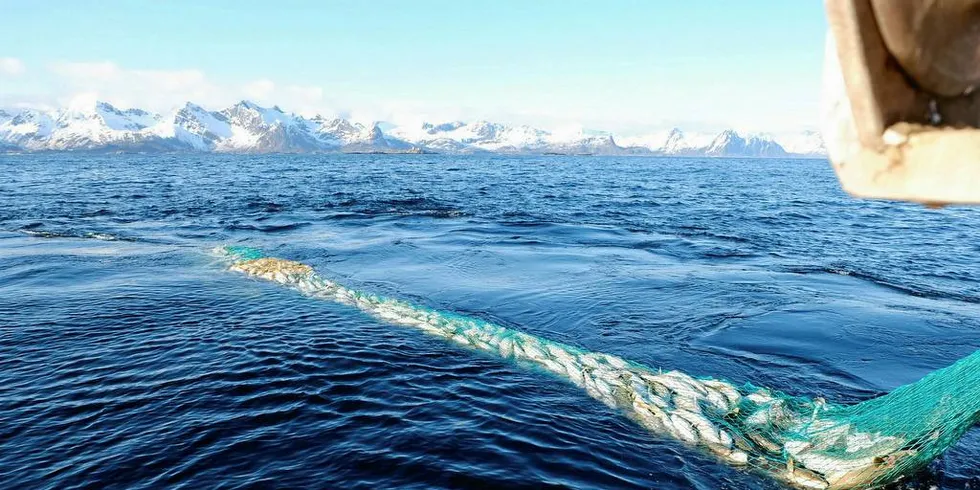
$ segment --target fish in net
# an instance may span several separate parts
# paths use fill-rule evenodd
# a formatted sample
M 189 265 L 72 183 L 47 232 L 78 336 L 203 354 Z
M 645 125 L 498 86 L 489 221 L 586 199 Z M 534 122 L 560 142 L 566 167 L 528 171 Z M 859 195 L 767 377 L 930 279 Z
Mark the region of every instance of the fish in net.
M 412 327 L 454 343 L 547 371 L 571 382 L 602 403 L 619 410 L 651 432 L 709 452 L 725 463 L 755 471 L 802 489 L 855 489 L 876 488 L 916 474 L 958 440 L 980 420 L 980 351 L 883 396 L 852 405 L 836 405 L 819 398 L 796 397 L 750 384 L 739 385 L 721 379 L 694 377 L 681 372 L 654 369 L 612 355 L 587 351 L 473 318 L 435 310 L 349 288 L 319 276 L 310 266 L 297 262 L 264 256 L 259 250 L 247 247 L 220 247 L 217 252 L 231 261 L 230 269 L 290 287 L 310 296 L 353 306 L 385 322 Z

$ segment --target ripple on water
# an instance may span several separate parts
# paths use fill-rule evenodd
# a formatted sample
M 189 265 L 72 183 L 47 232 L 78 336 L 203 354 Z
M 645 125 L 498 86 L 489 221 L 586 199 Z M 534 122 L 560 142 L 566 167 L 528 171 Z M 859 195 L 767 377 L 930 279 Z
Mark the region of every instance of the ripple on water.
M 824 162 L 590 158 L 305 156 L 226 156 L 190 157 L 39 155 L 0 162 L 0 386 L 0 477 L 9 487 L 208 488 L 219 486 L 462 488 L 779 488 L 639 430 L 632 422 L 553 378 L 373 321 L 359 313 L 219 272 L 200 251 L 224 242 L 251 245 L 305 262 L 360 288 L 486 319 L 546 337 L 648 364 L 725 377 L 838 401 L 860 400 L 945 365 L 979 346 L 975 261 L 980 223 L 974 209 L 927 210 L 909 206 L 847 200 Z M 931 477 L 941 488 L 963 488 L 976 479 L 980 445 L 974 433 L 953 449 Z

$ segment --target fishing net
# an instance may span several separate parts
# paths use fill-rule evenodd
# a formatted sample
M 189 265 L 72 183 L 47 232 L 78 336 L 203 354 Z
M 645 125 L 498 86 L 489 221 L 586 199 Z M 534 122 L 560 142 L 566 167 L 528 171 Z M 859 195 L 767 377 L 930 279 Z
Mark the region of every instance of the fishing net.
M 388 323 L 412 327 L 455 343 L 543 370 L 570 381 L 601 402 L 619 410 L 654 433 L 709 452 L 726 463 L 760 472 L 796 487 L 818 489 L 857 489 L 878 487 L 913 475 L 958 441 L 980 418 L 980 350 L 947 368 L 935 371 L 916 383 L 899 388 L 886 395 L 850 406 L 831 404 L 820 398 L 795 397 L 749 384 L 737 385 L 720 379 L 695 378 L 681 372 L 656 370 L 612 355 L 591 352 L 476 319 L 417 306 L 401 301 L 350 289 L 322 277 L 306 264 L 263 256 L 259 250 L 245 247 L 223 247 L 217 251 L 232 260 L 230 269 L 291 287 L 308 295 L 350 305 Z

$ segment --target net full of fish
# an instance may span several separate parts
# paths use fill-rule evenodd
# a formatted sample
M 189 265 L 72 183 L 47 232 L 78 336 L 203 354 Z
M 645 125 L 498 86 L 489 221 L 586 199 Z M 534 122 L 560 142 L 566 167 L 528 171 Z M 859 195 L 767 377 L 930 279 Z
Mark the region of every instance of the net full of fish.
M 682 372 L 657 370 L 608 354 L 591 352 L 473 318 L 435 310 L 351 289 L 318 275 L 309 265 L 266 256 L 250 247 L 221 247 L 215 252 L 231 261 L 230 270 L 290 287 L 310 296 L 353 306 L 385 322 L 412 327 L 457 344 L 547 371 L 571 382 L 602 403 L 620 411 L 655 434 L 709 452 L 725 463 L 759 472 L 801 489 L 851 489 L 872 488 L 901 480 L 924 468 L 980 420 L 980 351 L 886 395 L 850 406 L 830 404 L 820 398 L 795 397 L 749 384 L 738 385 L 719 379 L 693 377 Z

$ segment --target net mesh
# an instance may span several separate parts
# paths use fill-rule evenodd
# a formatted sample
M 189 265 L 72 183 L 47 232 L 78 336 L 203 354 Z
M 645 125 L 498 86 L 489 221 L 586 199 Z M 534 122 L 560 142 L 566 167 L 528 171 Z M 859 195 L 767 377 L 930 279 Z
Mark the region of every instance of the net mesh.
M 874 399 L 850 406 L 830 404 L 820 398 L 795 397 L 749 384 L 737 385 L 721 379 L 692 377 L 681 372 L 657 370 L 611 355 L 591 352 L 510 329 L 478 319 L 437 311 L 398 300 L 351 289 L 317 275 L 311 267 L 297 262 L 266 257 L 258 250 L 246 247 L 223 247 L 217 251 L 232 261 L 229 269 L 289 286 L 311 296 L 351 305 L 387 323 L 413 327 L 452 342 L 558 375 L 586 391 L 592 397 L 620 411 L 654 433 L 705 450 L 726 463 L 760 472 L 796 487 L 818 489 L 862 489 L 882 486 L 914 475 L 961 438 L 980 418 L 980 351 L 911 384 Z

